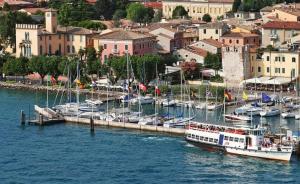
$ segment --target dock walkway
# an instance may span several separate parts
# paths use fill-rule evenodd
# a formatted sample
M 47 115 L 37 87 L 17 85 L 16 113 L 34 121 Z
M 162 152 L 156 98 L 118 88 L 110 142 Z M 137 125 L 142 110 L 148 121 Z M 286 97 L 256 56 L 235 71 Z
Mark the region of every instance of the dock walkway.
M 58 115 L 56 112 L 51 109 L 47 108 L 42 108 L 36 105 L 35 106 L 35 110 L 37 114 L 39 114 L 37 120 L 31 120 L 30 122 L 35 124 L 44 125 L 48 125 L 57 123 L 61 122 L 74 123 L 90 125 L 91 123 L 91 119 L 87 118 L 74 117 L 66 116 L 63 117 Z M 99 120 L 93 119 L 93 124 L 96 126 L 103 126 L 121 128 L 131 129 L 145 131 L 159 132 L 172 134 L 179 135 L 184 135 L 185 133 L 185 129 L 181 128 L 171 128 L 153 125 L 141 125 L 133 123 L 119 122 L 111 121 Z

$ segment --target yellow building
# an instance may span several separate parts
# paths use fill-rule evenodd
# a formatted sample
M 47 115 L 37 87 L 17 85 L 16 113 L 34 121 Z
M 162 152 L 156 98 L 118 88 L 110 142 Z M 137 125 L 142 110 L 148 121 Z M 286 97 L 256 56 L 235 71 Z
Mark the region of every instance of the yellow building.
M 45 12 L 45 18 L 46 26 L 39 25 L 35 24 L 16 24 L 16 55 L 17 57 L 21 56 L 30 57 L 33 55 L 65 55 L 76 54 L 79 50 L 93 45 L 92 37 L 94 34 L 92 31 L 84 28 L 74 27 L 69 26 L 67 27 L 61 26 L 57 24 L 57 11 L 52 9 L 46 9 Z
M 291 78 L 293 79 L 299 77 L 299 73 L 300 69 L 299 65 L 300 59 L 300 52 L 298 51 L 265 51 L 261 57 L 262 58 L 257 59 L 257 55 L 254 51 L 250 56 L 251 66 L 251 76 L 254 77 L 261 77 L 259 76 L 268 77 L 278 77 Z
M 222 16 L 223 15 L 227 12 L 231 11 L 233 2 L 233 0 L 164 0 L 163 2 L 162 0 L 163 16 L 166 18 L 172 18 L 172 14 L 174 9 L 178 6 L 183 6 L 188 13 L 188 15 L 193 18 L 191 19 L 201 20 L 204 14 L 208 14 L 213 18 L 211 19 L 216 20 L 218 16 Z

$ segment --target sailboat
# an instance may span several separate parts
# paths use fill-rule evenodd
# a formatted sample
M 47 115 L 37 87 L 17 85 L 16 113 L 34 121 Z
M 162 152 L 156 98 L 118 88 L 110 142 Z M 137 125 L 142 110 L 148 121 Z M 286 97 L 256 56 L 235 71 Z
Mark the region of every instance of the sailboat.
M 164 122 L 163 126 L 166 127 L 185 127 L 186 123 L 190 121 L 195 118 L 195 115 L 191 116 L 191 108 L 187 109 L 189 110 L 189 115 L 188 117 L 184 117 L 184 106 L 181 106 L 181 115 L 178 116 L 170 119 Z M 184 77 L 182 72 L 180 69 L 181 80 L 182 82 L 182 79 L 185 81 L 182 77 Z M 190 99 L 190 94 L 188 102 L 193 102 Z M 182 95 L 183 91 L 181 91 L 181 97 L 182 99 Z M 192 107 L 192 104 L 187 104 L 191 107 Z M 183 85 L 181 81 L 181 86 L 183 86 Z M 185 99 L 180 100 L 182 101 Z M 189 94 L 191 93 L 187 93 Z M 189 90 L 190 92 L 190 89 Z

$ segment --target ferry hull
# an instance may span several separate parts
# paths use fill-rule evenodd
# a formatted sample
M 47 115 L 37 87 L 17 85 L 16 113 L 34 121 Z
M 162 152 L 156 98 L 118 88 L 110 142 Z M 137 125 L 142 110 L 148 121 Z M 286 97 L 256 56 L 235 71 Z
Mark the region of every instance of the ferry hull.
M 292 153 L 293 152 L 283 152 L 267 151 L 249 150 L 238 148 L 225 147 L 225 151 L 228 153 L 232 154 L 248 156 L 252 157 L 256 157 L 266 159 L 277 160 L 286 161 L 290 161 L 290 160 Z
M 190 140 L 186 138 L 186 141 L 191 144 L 201 148 L 203 148 L 207 150 L 214 151 L 212 150 L 219 151 L 225 151 L 223 146 L 215 144 L 210 144 L 203 142 L 197 142 L 193 140 Z

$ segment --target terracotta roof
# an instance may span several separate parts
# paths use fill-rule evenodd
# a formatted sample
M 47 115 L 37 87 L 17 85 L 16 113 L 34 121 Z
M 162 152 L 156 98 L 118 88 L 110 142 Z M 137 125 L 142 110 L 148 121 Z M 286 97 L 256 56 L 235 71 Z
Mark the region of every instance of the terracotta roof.
M 268 22 L 262 26 L 265 29 L 291 29 L 300 30 L 300 22 L 296 22 L 282 21 L 270 21 L 272 22 Z
M 293 8 L 289 7 L 284 7 L 280 8 L 277 8 L 275 9 L 283 12 L 291 14 L 291 15 L 300 16 L 300 9 Z
M 57 32 L 64 33 L 72 34 L 77 35 L 86 35 L 93 34 L 93 31 L 90 30 L 85 28 L 78 27 L 68 26 L 66 27 L 60 26 L 57 27 Z
M 167 38 L 171 40 L 174 39 L 174 38 L 165 34 L 161 33 L 159 33 L 158 36 L 161 36 Z
M 260 35 L 249 33 L 236 32 L 232 32 L 230 33 L 225 34 L 221 37 L 257 37 Z
M 141 39 L 153 37 L 155 36 L 148 34 L 144 34 L 136 32 L 131 31 L 117 30 L 118 31 L 114 31 L 104 34 L 95 36 L 94 38 L 99 39 L 119 40 L 130 40 Z
M 22 12 L 23 11 L 31 14 L 35 14 L 39 11 L 44 12 L 48 9 L 45 8 L 24 8 L 20 10 L 18 10 Z
M 209 44 L 215 47 L 220 48 L 222 47 L 222 43 L 213 39 L 202 39 L 204 40 L 199 40 L 205 43 Z
M 10 5 L 33 5 L 33 3 L 25 1 L 19 0 L 0 0 L 0 5 L 3 6 L 5 2 L 9 4 Z
M 96 4 L 97 0 L 84 0 L 89 4 Z
M 185 48 L 184 49 L 195 54 L 199 55 L 203 57 L 206 57 L 207 53 L 207 51 L 203 49 L 197 47 L 191 46 L 189 46 Z
M 145 2 L 143 3 L 145 7 L 149 7 L 155 9 L 162 9 L 162 2 Z
M 260 8 L 260 12 L 273 12 L 271 11 L 275 8 L 271 6 L 267 6 L 265 7 L 261 9 Z
M 226 23 L 222 22 L 210 22 L 212 23 L 203 24 L 198 27 L 203 28 L 216 29 L 220 29 L 224 27 L 225 26 L 227 26 Z

